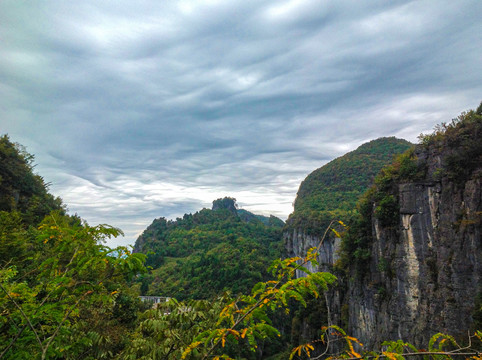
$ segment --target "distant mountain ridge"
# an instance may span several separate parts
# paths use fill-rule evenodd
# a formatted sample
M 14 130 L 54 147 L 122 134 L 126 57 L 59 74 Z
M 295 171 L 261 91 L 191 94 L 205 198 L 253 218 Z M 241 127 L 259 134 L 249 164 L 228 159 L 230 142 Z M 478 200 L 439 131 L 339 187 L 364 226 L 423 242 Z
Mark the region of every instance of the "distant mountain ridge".
M 274 216 L 268 217 L 253 214 L 245 210 L 238 210 L 234 198 L 227 197 L 213 201 L 213 209 L 204 209 L 193 214 L 187 214 L 172 222 L 163 218 L 155 219 L 136 241 L 134 251 L 147 254 L 147 265 L 152 267 L 151 273 L 141 279 L 141 289 L 144 294 L 162 295 L 182 299 L 199 299 L 213 297 L 226 290 L 236 293 L 248 292 L 253 285 L 267 277 L 267 268 L 272 260 L 280 257 L 282 248 L 281 233 L 284 222 Z

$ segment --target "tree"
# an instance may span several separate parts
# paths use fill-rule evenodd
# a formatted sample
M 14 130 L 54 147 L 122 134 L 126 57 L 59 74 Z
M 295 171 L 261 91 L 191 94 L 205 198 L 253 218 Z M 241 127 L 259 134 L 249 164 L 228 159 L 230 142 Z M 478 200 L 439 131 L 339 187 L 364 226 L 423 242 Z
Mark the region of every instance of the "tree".
M 42 222 L 37 231 L 18 237 L 18 243 L 32 242 L 33 249 L 29 253 L 27 266 L 22 266 L 17 257 L 4 264 L 0 270 L 0 309 L 2 315 L 0 326 L 0 358 L 10 359 L 53 358 L 69 358 L 70 354 L 85 351 L 100 337 L 89 329 L 89 323 L 83 320 L 83 312 L 90 308 L 113 308 L 119 293 L 123 292 L 127 280 L 137 273 L 144 271 L 143 263 L 145 256 L 141 254 L 131 254 L 125 246 L 112 249 L 102 244 L 106 239 L 121 234 L 121 230 L 105 225 L 91 226 L 76 219 L 53 212 Z

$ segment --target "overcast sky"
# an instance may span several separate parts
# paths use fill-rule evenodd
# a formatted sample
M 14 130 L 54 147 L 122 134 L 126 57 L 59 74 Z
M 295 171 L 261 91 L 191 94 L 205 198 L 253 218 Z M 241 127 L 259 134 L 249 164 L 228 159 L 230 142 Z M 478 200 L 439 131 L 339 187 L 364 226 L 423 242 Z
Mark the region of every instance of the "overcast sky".
M 300 182 L 313 170 L 369 140 L 384 136 L 396 136 L 415 142 L 420 132 L 429 132 L 438 122 L 449 121 L 463 110 L 477 107 L 482 97 L 482 1 L 444 0 L 422 1 L 259 0 L 67 1 L 37 1 L 1 0 L 0 5 L 0 133 L 7 133 L 36 156 L 36 171 L 51 183 L 51 192 L 63 198 L 71 213 L 77 213 L 91 224 L 106 223 L 122 228 L 127 236 L 109 244 L 133 244 L 138 234 L 156 217 L 172 218 L 210 206 L 213 199 L 229 195 L 237 198 L 240 206 L 255 213 L 274 214 L 284 219 L 289 215 Z

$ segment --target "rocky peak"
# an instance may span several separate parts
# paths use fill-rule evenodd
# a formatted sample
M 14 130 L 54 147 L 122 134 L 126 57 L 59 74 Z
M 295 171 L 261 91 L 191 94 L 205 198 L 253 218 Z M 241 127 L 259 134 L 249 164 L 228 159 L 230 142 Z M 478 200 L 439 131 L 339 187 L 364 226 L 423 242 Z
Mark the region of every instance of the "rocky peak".
M 233 214 L 237 214 L 237 207 L 236 200 L 235 198 L 227 197 L 223 197 L 225 198 L 220 198 L 213 201 L 212 206 L 212 210 L 214 211 L 218 210 L 225 209 L 233 213 Z

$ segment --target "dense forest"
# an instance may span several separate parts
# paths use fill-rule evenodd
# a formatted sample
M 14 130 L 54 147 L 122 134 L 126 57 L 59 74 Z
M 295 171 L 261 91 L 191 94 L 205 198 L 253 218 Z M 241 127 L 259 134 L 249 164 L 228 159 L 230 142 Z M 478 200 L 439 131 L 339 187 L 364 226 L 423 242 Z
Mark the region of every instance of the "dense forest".
M 362 145 L 357 149 L 331 161 L 327 164 L 311 173 L 300 185 L 294 205 L 294 211 L 290 216 L 287 222 L 288 226 L 287 230 L 302 226 L 305 232 L 312 234 L 323 232 L 333 218 L 349 220 L 355 212 L 355 205 L 360 196 L 369 188 L 375 177 L 383 167 L 391 163 L 395 155 L 402 153 L 414 145 L 405 140 L 392 137 L 376 139 Z
M 135 250 L 147 254 L 147 266 L 153 269 L 149 273 L 139 278 L 142 284 L 140 292 L 144 295 L 159 295 L 181 299 L 209 299 L 227 290 L 235 294 L 246 293 L 258 282 L 268 278 L 267 268 L 273 260 L 281 257 L 281 232 L 283 221 L 273 216 L 265 217 L 253 214 L 245 210 L 236 209 L 234 198 L 226 198 L 213 201 L 213 209 L 204 209 L 194 214 L 187 214 L 173 222 L 162 218 L 156 219 L 143 233 L 136 242 Z
M 34 173 L 34 157 L 4 134 L 0 142 L 0 359 L 267 359 L 327 357 L 358 359 L 364 357 L 408 358 L 420 354 L 438 359 L 466 358 L 479 359 L 482 332 L 478 331 L 482 312 L 482 301 L 476 300 L 470 343 L 462 344 L 449 335 L 436 334 L 423 350 L 396 338 L 388 338 L 381 348 L 365 349 L 359 341 L 331 321 L 326 295 L 333 286 L 344 281 L 327 272 L 309 270 L 317 267 L 318 249 L 314 248 L 299 256 L 284 259 L 283 233 L 303 224 L 308 234 L 321 234 L 320 243 L 324 241 L 325 219 L 349 214 L 336 268 L 338 277 L 346 276 L 347 284 L 361 272 L 369 273 L 373 254 L 374 235 L 371 220 L 375 218 L 383 229 L 395 233 L 401 206 L 396 192 L 400 183 L 413 181 L 426 182 L 427 177 L 455 189 L 468 179 L 473 179 L 481 163 L 482 103 L 476 111 L 470 111 L 452 122 L 436 128 L 433 134 L 422 136 L 416 149 L 403 140 L 387 138 L 371 142 L 315 171 L 300 185 L 294 213 L 285 225 L 279 218 L 259 216 L 237 208 L 234 198 L 215 199 L 212 209 L 204 209 L 175 220 L 156 219 L 137 240 L 133 253 L 127 247 L 108 248 L 104 240 L 122 234 L 121 230 L 107 225 L 92 226 L 77 215 L 68 215 L 61 199 L 52 195 L 42 177 Z M 480 241 L 480 213 L 465 212 L 458 215 L 455 231 L 468 231 Z M 140 294 L 167 296 L 172 299 L 155 305 L 141 302 Z M 441 165 L 434 171 L 424 154 L 443 153 Z M 314 323 L 318 328 L 309 341 L 299 334 Z M 377 266 L 386 273 L 398 271 L 389 262 Z M 320 316 L 311 324 L 305 321 L 308 314 Z M 407 150 L 390 165 L 393 155 Z M 389 295 L 377 292 L 377 301 Z

